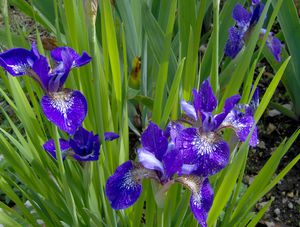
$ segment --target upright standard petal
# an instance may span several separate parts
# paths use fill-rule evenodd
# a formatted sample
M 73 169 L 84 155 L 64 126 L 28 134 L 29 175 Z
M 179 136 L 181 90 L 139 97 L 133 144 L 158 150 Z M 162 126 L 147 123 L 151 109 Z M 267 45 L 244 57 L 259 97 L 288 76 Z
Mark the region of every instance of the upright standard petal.
M 261 15 L 264 8 L 264 4 L 259 3 L 259 4 L 256 5 L 252 13 L 252 16 L 250 22 L 250 26 L 254 26 L 258 21 Z
M 100 151 L 100 143 L 98 135 L 94 135 L 92 131 L 91 133 L 82 127 L 78 127 L 80 128 L 75 132 L 74 137 L 74 138 L 69 140 L 70 145 L 74 152 L 73 156 L 76 160 L 81 161 L 95 161 L 99 159 Z
M 244 32 L 239 29 L 235 27 L 230 27 L 229 30 L 229 37 L 226 44 L 225 49 L 225 55 L 231 58 L 231 59 L 235 58 L 238 53 L 240 52 L 244 45 L 244 39 L 243 41 Z
M 33 63 L 32 69 L 36 75 L 35 74 L 35 78 L 40 84 L 44 90 L 44 91 L 48 91 L 48 88 L 49 80 L 52 78 L 49 76 L 50 68 L 47 58 L 43 56 L 40 56 L 39 59 L 35 60 L 34 65 Z
M 280 40 L 275 37 L 271 36 L 273 35 L 268 35 L 270 36 L 267 41 L 266 44 L 268 47 L 270 51 L 273 55 L 277 62 L 281 62 L 281 55 L 280 57 L 282 46 Z
M 209 183 L 208 178 L 199 177 L 190 175 L 186 176 L 183 176 L 176 179 L 177 181 L 178 182 L 182 184 L 186 187 L 191 191 L 190 206 L 192 212 L 194 216 L 198 222 L 202 227 L 206 227 L 207 226 L 207 222 L 208 213 L 212 205 L 214 195 L 213 190 Z
M 212 112 L 216 107 L 218 102 L 214 94 L 211 86 L 209 81 L 208 80 L 204 80 L 200 88 L 199 92 L 197 92 L 194 88 L 193 92 L 194 98 L 194 106 L 197 114 L 199 114 L 199 112 Z
M 51 139 L 49 140 L 43 144 L 43 148 L 54 158 L 56 159 L 56 152 L 55 143 L 53 139 Z M 63 159 L 65 159 L 66 155 L 66 152 L 71 148 L 68 141 L 67 141 L 63 139 L 59 139 L 59 143 L 60 149 L 61 150 Z
M 187 128 L 181 132 L 179 136 L 175 139 L 175 146 L 180 152 L 179 154 L 182 158 L 184 164 L 197 164 L 197 170 L 193 172 L 198 175 L 205 176 L 212 175 L 216 173 L 226 166 L 229 160 L 230 154 L 230 150 L 228 144 L 224 141 L 214 132 L 210 132 L 206 133 L 200 132 L 195 128 Z
M 232 16 L 236 21 L 238 26 L 245 31 L 247 30 L 251 19 L 251 13 L 246 10 L 241 4 L 237 4 L 234 8 L 233 11 Z
M 66 51 L 62 51 L 61 54 L 62 60 L 52 72 L 50 73 L 51 79 L 49 82 L 48 87 L 48 91 L 51 92 L 56 92 L 61 90 L 69 74 L 72 67 L 73 61 L 73 60 Z
M 155 172 L 144 168 L 139 164 L 131 161 L 127 161 L 118 167 L 115 172 L 112 176 L 108 178 L 106 185 L 106 195 L 110 204 L 112 208 L 117 210 L 121 209 L 125 209 L 129 207 L 135 203 L 140 196 L 142 189 L 141 180 L 144 178 L 154 178 L 158 180 Z
M 76 130 L 82 123 L 87 113 L 87 103 L 85 98 L 83 94 L 78 91 L 74 91 L 69 89 L 65 89 L 59 92 L 51 93 L 42 97 L 41 103 L 43 111 L 47 118 L 56 125 L 62 130 L 70 134 L 75 134 Z
M 56 62 L 60 62 L 63 61 L 62 53 L 65 52 L 67 53 L 69 59 L 70 58 L 72 62 L 72 67 L 79 67 L 84 65 L 90 62 L 91 61 L 91 57 L 85 52 L 84 51 L 81 57 L 74 49 L 73 49 L 69 47 L 58 47 L 51 51 L 51 56 Z
M 9 73 L 13 76 L 19 76 L 27 74 L 29 69 L 32 67 L 34 62 L 37 58 L 33 52 L 22 48 L 14 48 L 0 54 L 0 66 L 2 67 Z
M 149 125 L 147 128 L 143 133 L 141 136 L 141 139 L 142 147 L 146 150 L 154 154 L 157 159 L 161 161 L 163 156 L 167 150 L 168 146 L 168 141 L 166 137 L 164 135 L 164 131 L 160 129 L 157 125 L 152 122 L 151 121 Z

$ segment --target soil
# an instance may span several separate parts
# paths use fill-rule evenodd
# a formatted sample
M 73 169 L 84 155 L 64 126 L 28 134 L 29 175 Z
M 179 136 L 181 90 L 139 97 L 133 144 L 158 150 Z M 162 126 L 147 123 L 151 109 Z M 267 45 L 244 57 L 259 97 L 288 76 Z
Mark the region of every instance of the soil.
M 284 178 L 264 197 L 259 202 L 256 207 L 256 211 L 257 211 L 272 198 L 275 198 L 269 210 L 265 215 L 258 226 L 300 226 L 300 200 L 299 196 L 300 182 L 300 162 L 298 162 Z M 289 138 L 299 127 L 299 121 L 294 120 L 279 113 L 275 116 L 273 116 L 276 111 L 269 109 L 261 119 L 258 125 L 259 138 L 260 142 L 258 146 L 254 149 L 250 150 L 249 156 L 247 164 L 245 182 L 249 184 L 253 181 L 254 177 L 258 173 L 274 151 L 283 140 L 285 138 Z M 277 174 L 294 158 L 299 154 L 300 141 L 298 138 L 283 158 L 277 170 Z M 280 83 L 273 98 L 273 101 L 283 104 L 288 104 L 289 100 L 286 94 L 285 88 Z M 269 83 L 269 76 L 264 76 L 260 85 L 260 90 L 263 95 L 265 88 Z

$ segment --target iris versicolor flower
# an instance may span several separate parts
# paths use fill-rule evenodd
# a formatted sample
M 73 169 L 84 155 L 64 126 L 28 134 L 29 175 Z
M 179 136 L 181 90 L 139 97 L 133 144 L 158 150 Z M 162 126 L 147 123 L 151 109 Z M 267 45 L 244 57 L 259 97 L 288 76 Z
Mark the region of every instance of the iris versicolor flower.
M 176 182 L 182 184 L 186 187 L 191 190 L 190 207 L 196 219 L 202 226 L 206 226 L 206 221 L 208 212 L 211 207 L 213 199 L 213 191 L 207 178 L 202 176 L 190 175 L 190 171 L 184 166 L 179 154 L 179 150 L 175 148 L 173 141 L 172 143 L 170 128 L 166 131 L 161 130 L 157 125 L 151 122 L 147 129 L 143 133 L 141 139 L 142 147 L 138 151 L 139 162 L 128 161 L 119 166 L 115 171 L 115 173 L 107 180 L 106 187 L 106 195 L 113 209 L 124 209 L 134 204 L 140 196 L 142 191 L 142 186 L 141 181 L 145 178 L 152 179 L 158 182 L 162 185 L 162 194 L 172 184 Z
M 62 130 L 70 134 L 74 134 L 78 127 L 82 124 L 87 112 L 87 103 L 83 94 L 79 91 L 63 88 L 63 86 L 72 68 L 82 66 L 88 63 L 91 59 L 89 55 L 84 52 L 81 57 L 71 47 L 59 47 L 51 51 L 51 56 L 56 63 L 56 67 L 51 70 L 47 58 L 39 53 L 34 43 L 30 51 L 22 48 L 15 48 L 0 54 L 0 65 L 9 73 L 13 76 L 21 76 L 26 74 L 34 78 L 41 86 L 45 93 L 41 100 L 41 105 L 44 113 L 49 120 L 55 124 Z
M 229 37 L 225 47 L 225 54 L 231 58 L 235 58 L 237 54 L 238 54 L 245 44 L 245 41 L 249 35 L 253 27 L 258 21 L 260 17 L 263 10 L 264 6 L 259 0 L 252 0 L 252 4 L 250 12 L 241 5 L 237 4 L 234 9 L 232 15 L 233 18 L 236 22 L 236 26 L 230 27 L 229 32 Z M 279 62 L 281 61 L 281 55 L 280 57 L 281 49 L 281 44 L 280 40 L 274 37 L 273 33 L 269 32 L 266 44 L 276 60 Z M 262 29 L 260 36 L 262 36 L 266 33 L 266 29 Z
M 228 98 L 225 102 L 224 108 L 221 113 L 214 115 L 212 113 L 217 106 L 217 100 L 213 93 L 212 89 L 208 80 L 205 80 L 202 85 L 199 91 L 193 89 L 194 100 L 192 105 L 183 100 L 181 104 L 183 110 L 187 115 L 184 121 L 192 126 L 188 128 L 183 127 L 178 123 L 173 123 L 172 126 L 176 132 L 175 139 L 174 137 L 175 147 L 181 152 L 179 152 L 184 164 L 192 165 L 194 169 L 193 174 L 205 176 L 215 174 L 227 165 L 230 155 L 229 147 L 227 143 L 221 136 L 220 131 L 225 128 L 232 128 L 235 132 L 237 136 L 241 141 L 245 141 L 253 127 L 253 132 L 250 138 L 249 144 L 252 146 L 256 146 L 258 142 L 257 135 L 257 130 L 254 126 L 255 122 L 253 116 L 253 112 L 251 107 L 247 105 L 236 105 L 240 99 L 240 95 L 235 95 Z
M 59 139 L 60 151 L 61 149 L 63 160 L 67 155 L 71 155 L 75 159 L 79 161 L 93 161 L 98 160 L 100 153 L 100 145 L 99 136 L 92 133 L 88 131 L 81 127 L 79 127 L 72 138 L 68 139 L 70 140 Z M 56 154 L 55 143 L 53 139 L 48 140 L 43 146 L 46 151 L 52 156 L 56 159 Z M 104 137 L 105 141 L 110 141 L 118 138 L 119 136 L 118 134 L 111 132 L 105 132 Z

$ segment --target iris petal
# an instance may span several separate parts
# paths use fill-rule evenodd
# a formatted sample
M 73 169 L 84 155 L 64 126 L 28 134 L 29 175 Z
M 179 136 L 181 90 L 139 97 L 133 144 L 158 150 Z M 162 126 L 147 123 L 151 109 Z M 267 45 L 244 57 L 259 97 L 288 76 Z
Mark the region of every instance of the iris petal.
M 111 141 L 116 139 L 120 137 L 119 136 L 117 133 L 111 132 L 106 132 L 105 131 L 104 136 L 105 141 Z
M 219 127 L 219 126 L 230 112 L 239 101 L 241 97 L 239 94 L 231 96 L 227 99 L 226 100 L 224 105 L 223 112 L 215 116 L 216 128 Z
M 183 100 L 181 102 L 181 107 L 182 109 L 186 114 L 188 116 L 194 120 L 197 121 L 197 117 L 196 112 L 194 106 L 190 104 Z
M 275 37 L 274 38 L 271 34 L 270 36 L 272 36 L 267 40 L 266 44 L 276 60 L 276 61 L 280 62 L 281 61 L 281 57 L 280 55 L 282 47 L 280 40 Z
M 78 91 L 74 91 L 69 89 L 65 89 L 60 92 L 56 92 L 49 95 L 43 96 L 41 103 L 43 111 L 47 118 L 56 125 L 62 130 L 70 134 L 74 134 L 76 130 L 82 123 L 87 113 L 87 103 L 85 97 Z
M 176 149 L 174 149 L 169 151 L 165 154 L 163 158 L 163 163 L 165 171 L 166 177 L 167 178 L 171 178 L 174 174 L 179 173 L 181 173 L 183 162 L 179 154 L 179 151 Z
M 249 144 L 252 146 L 256 146 L 258 144 L 258 140 L 257 129 L 254 125 L 255 125 L 255 121 L 252 115 L 247 114 L 247 113 L 251 113 L 253 111 L 247 111 L 246 114 L 234 109 L 230 112 L 221 125 L 221 127 L 231 127 L 235 132 L 237 136 L 241 141 L 245 141 L 250 133 L 254 126 L 254 130 L 250 138 Z
M 33 52 L 22 48 L 14 48 L 0 54 L 0 66 L 2 67 L 13 76 L 19 76 L 27 74 L 29 69 L 32 67 L 34 62 L 37 58 Z
M 74 49 L 73 49 L 69 47 L 58 47 L 51 51 L 51 56 L 54 60 L 58 62 L 62 62 L 63 60 L 62 54 L 63 52 L 67 52 L 68 54 L 68 58 L 70 58 L 72 62 L 72 67 L 79 67 L 84 65 L 90 62 L 91 61 L 91 57 L 85 52 L 84 51 L 81 57 Z
M 176 138 L 175 143 L 176 148 L 180 151 L 179 155 L 180 155 L 182 159 L 184 164 L 197 164 L 197 170 L 193 173 L 204 176 L 211 175 L 216 173 L 226 166 L 229 160 L 230 154 L 229 146 L 225 141 L 221 140 L 215 132 L 205 133 L 201 133 L 195 128 L 187 128 L 181 132 L 179 136 Z
M 47 91 L 48 89 L 48 85 L 49 81 L 51 78 L 49 75 L 50 67 L 46 57 L 42 56 L 40 56 L 34 63 L 32 67 L 33 71 L 35 72 L 38 77 L 37 80 L 40 82 L 43 89 Z
M 157 170 L 161 172 L 162 173 L 164 173 L 164 170 L 162 162 L 156 158 L 154 154 L 142 148 L 140 149 L 138 149 L 138 157 L 139 161 L 145 168 L 153 170 Z
M 229 37 L 226 44 L 225 49 L 225 55 L 233 59 L 233 57 L 234 59 L 239 52 L 240 52 L 244 45 L 244 39 L 243 41 L 244 32 L 241 30 L 235 27 L 230 27 L 229 30 Z
M 56 159 L 56 154 L 55 143 L 53 139 L 51 139 L 49 140 L 43 144 L 43 148 L 54 158 Z M 63 154 L 63 159 L 65 159 L 65 157 L 64 152 L 71 148 L 68 141 L 67 141 L 63 139 L 59 139 L 59 145 L 61 150 Z
M 114 174 L 108 178 L 106 185 L 106 195 L 110 204 L 113 209 L 125 209 L 134 204 L 140 196 L 142 189 L 141 180 L 144 178 L 157 178 L 155 171 L 148 170 L 144 168 L 139 164 L 131 161 L 127 161 L 121 165 L 116 169 Z
M 207 226 L 206 219 L 207 221 L 208 214 L 213 202 L 213 191 L 211 187 L 207 178 L 206 178 L 200 187 L 198 193 L 193 193 L 190 199 L 190 207 L 192 212 L 194 216 L 198 222 L 203 227 Z
M 233 11 L 232 16 L 236 21 L 238 26 L 243 28 L 243 30 L 247 30 L 251 19 L 251 13 L 246 10 L 241 4 L 238 4 L 234 7 Z
M 168 141 L 164 134 L 163 130 L 160 129 L 157 125 L 152 122 L 151 121 L 148 127 L 143 133 L 141 136 L 141 142 L 144 149 L 154 154 L 157 159 L 161 161 L 163 156 L 167 150 L 168 146 Z
M 202 84 L 198 93 L 194 88 L 193 92 L 194 98 L 194 106 L 197 114 L 200 112 L 211 112 L 216 108 L 217 104 L 217 100 L 214 94 L 211 86 L 208 80 L 205 80 Z
M 168 125 L 168 127 L 170 131 L 170 136 L 172 141 L 174 142 L 176 138 L 183 129 L 185 129 L 185 128 L 182 124 L 175 122 L 170 122 Z
M 214 195 L 212 187 L 211 187 L 207 178 L 199 177 L 190 175 L 188 176 L 184 176 L 177 178 L 177 181 L 182 184 L 186 187 L 191 191 L 190 206 L 192 212 L 194 216 L 198 222 L 202 227 L 206 227 L 207 225 L 206 221 L 208 216 L 208 213 L 212 205 L 213 201 L 213 197 Z

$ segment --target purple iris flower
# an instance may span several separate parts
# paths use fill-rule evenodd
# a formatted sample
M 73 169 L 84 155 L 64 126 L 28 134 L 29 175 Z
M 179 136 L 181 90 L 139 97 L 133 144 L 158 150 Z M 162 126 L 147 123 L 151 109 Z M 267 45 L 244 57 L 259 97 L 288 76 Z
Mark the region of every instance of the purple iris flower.
M 15 48 L 0 54 L 0 65 L 13 76 L 19 76 L 27 74 L 35 79 L 40 85 L 45 93 L 41 100 L 41 105 L 44 113 L 49 120 L 55 124 L 62 130 L 70 134 L 74 134 L 76 130 L 82 123 L 87 113 L 87 103 L 85 97 L 81 92 L 72 89 L 62 88 L 69 74 L 70 70 L 74 67 L 79 67 L 88 63 L 92 59 L 84 52 L 81 57 L 71 47 L 59 47 L 51 51 L 51 55 L 57 64 L 57 65 L 53 70 L 49 65 L 47 58 L 44 56 L 39 54 L 35 44 L 33 43 L 31 51 L 21 48 Z
M 194 100 L 193 105 L 183 100 L 181 104 L 183 110 L 187 115 L 183 121 L 191 125 L 188 129 L 183 127 L 178 123 L 171 124 L 171 132 L 173 129 L 175 147 L 180 151 L 179 154 L 182 159 L 184 164 L 194 166 L 193 174 L 204 176 L 212 175 L 218 172 L 227 165 L 230 155 L 229 147 L 227 143 L 221 136 L 220 131 L 225 128 L 232 128 L 235 132 L 237 136 L 241 141 L 245 141 L 255 123 L 252 111 L 247 111 L 243 112 L 241 108 L 237 109 L 237 104 L 240 99 L 240 95 L 235 95 L 228 98 L 225 102 L 224 108 L 222 112 L 215 115 L 212 113 L 217 106 L 217 100 L 213 93 L 211 86 L 208 80 L 205 80 L 202 85 L 199 91 L 193 90 Z M 249 142 L 251 146 L 256 146 L 258 142 L 256 128 L 255 128 Z
M 165 132 L 159 128 L 156 124 L 150 122 L 149 126 L 142 134 L 141 139 L 142 147 L 138 151 L 138 156 L 139 162 L 128 161 L 124 163 L 117 168 L 112 176 L 108 178 L 106 185 L 106 195 L 113 209 L 124 209 L 134 204 L 140 196 L 142 191 L 142 186 L 141 182 L 143 178 L 153 179 L 162 185 L 161 189 L 164 193 L 172 183 L 178 182 L 191 190 L 190 206 L 193 213 L 198 222 L 203 226 L 206 226 L 206 222 L 207 216 L 212 204 L 213 198 L 213 191 L 207 178 L 200 176 L 189 175 L 190 171 L 188 166 L 183 165 L 179 150 L 175 148 L 174 144 L 170 139 L 170 131 Z
M 100 153 L 100 141 L 98 135 L 94 135 L 93 132 L 90 132 L 80 126 L 72 138 L 68 139 L 70 140 L 59 139 L 59 143 L 62 154 L 63 159 L 70 155 L 74 158 L 79 161 L 94 161 L 98 160 Z M 56 154 L 55 143 L 53 139 L 48 140 L 43 146 L 44 148 L 50 155 L 56 159 Z M 119 136 L 118 134 L 111 132 L 105 132 L 104 137 L 105 141 L 110 141 L 118 138 Z
M 258 21 L 260 17 L 264 7 L 264 5 L 258 0 L 255 1 L 253 0 L 250 12 L 241 5 L 239 4 L 236 5 L 233 11 L 232 17 L 236 22 L 235 26 L 229 28 L 229 37 L 226 44 L 225 49 L 225 55 L 233 59 L 238 54 L 245 44 L 245 40 L 249 35 L 253 27 Z M 281 59 L 280 55 L 282 46 L 280 41 L 270 33 L 267 40 L 266 44 L 276 60 L 279 62 Z M 264 35 L 265 30 L 263 28 L 261 31 L 261 35 Z

